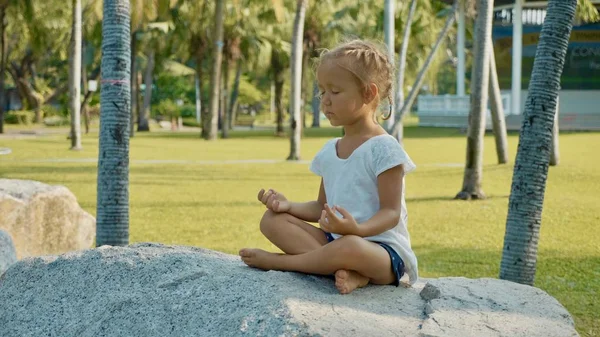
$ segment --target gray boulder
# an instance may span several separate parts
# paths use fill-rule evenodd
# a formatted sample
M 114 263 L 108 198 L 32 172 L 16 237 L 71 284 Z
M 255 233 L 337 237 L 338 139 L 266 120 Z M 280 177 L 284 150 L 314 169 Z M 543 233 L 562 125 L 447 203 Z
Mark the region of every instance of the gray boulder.
M 300 336 L 577 336 L 572 319 L 566 310 L 553 298 L 536 288 L 493 279 L 441 278 L 421 281 L 411 288 L 388 286 L 367 286 L 348 295 L 339 295 L 331 278 L 286 272 L 256 270 L 245 266 L 238 257 L 203 249 L 146 243 L 122 247 L 108 247 L 21 260 L 8 270 L 0 280 L 0 336 Z M 421 297 L 421 290 L 428 288 Z
M 0 276 L 7 270 L 10 265 L 14 264 L 17 260 L 15 248 L 10 235 L 7 232 L 0 229 Z

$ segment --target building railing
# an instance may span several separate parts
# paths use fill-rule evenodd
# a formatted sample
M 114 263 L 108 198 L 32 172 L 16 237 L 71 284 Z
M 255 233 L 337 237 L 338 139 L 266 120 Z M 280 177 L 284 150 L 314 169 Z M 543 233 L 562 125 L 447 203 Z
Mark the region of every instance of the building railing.
M 451 127 L 464 125 L 469 114 L 470 110 L 470 96 L 444 95 L 439 96 L 425 95 L 418 96 L 417 112 L 419 119 L 419 124 L 423 126 L 446 126 Z M 511 99 L 510 94 L 502 94 L 501 98 L 505 116 L 511 116 Z M 491 127 L 491 114 L 489 104 L 486 110 L 486 128 Z
M 468 95 L 463 96 L 451 95 L 431 96 L 433 95 L 420 95 L 418 98 L 418 115 L 447 115 L 468 116 L 470 109 L 470 96 Z M 501 95 L 503 109 L 505 115 L 511 115 L 511 99 L 510 94 Z M 489 104 L 487 110 L 489 111 Z

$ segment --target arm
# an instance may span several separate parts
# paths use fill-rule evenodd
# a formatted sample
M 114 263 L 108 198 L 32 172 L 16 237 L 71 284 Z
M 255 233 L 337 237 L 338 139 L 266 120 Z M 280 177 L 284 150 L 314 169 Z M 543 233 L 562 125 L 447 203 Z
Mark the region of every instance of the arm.
M 380 203 L 380 209 L 375 215 L 365 222 L 358 225 L 358 230 L 357 235 L 364 237 L 375 236 L 393 228 L 397 225 L 401 215 L 401 202 L 402 186 L 404 171 L 402 165 L 398 165 L 382 173 L 378 177 L 378 191 Z
M 288 211 L 289 214 L 295 216 L 295 217 L 308 222 L 316 222 L 319 220 L 322 211 L 326 202 L 326 196 L 322 178 L 319 191 L 318 200 L 301 203 L 290 203 L 290 208 Z

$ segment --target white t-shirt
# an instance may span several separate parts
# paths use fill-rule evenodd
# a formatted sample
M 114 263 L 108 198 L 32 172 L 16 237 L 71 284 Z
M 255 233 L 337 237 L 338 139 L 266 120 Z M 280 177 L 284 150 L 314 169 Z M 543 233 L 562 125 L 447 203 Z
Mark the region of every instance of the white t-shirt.
M 332 207 L 337 204 L 347 210 L 359 224 L 365 222 L 375 215 L 380 209 L 377 178 L 382 172 L 402 164 L 405 174 L 414 170 L 416 166 L 395 138 L 387 133 L 370 138 L 353 151 L 347 159 L 338 158 L 336 147 L 337 141 L 341 138 L 336 138 L 327 142 L 314 158 L 310 166 L 310 170 L 323 178 L 324 187 L 328 204 Z M 405 271 L 409 278 L 409 283 L 414 284 L 418 278 L 417 259 L 411 247 L 409 234 L 407 228 L 407 213 L 404 195 L 404 180 L 401 198 L 401 215 L 397 226 L 376 236 L 364 237 L 368 240 L 387 244 L 393 248 L 403 260 L 405 265 Z M 338 239 L 341 235 L 332 233 L 333 238 Z

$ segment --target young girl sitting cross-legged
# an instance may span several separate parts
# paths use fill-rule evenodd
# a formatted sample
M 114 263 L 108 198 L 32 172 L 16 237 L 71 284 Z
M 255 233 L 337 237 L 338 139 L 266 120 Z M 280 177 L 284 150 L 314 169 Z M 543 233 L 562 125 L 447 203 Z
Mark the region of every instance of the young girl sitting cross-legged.
M 268 208 L 260 223 L 261 232 L 286 254 L 271 253 L 258 249 L 243 248 L 239 253 L 243 261 L 249 266 L 267 270 L 293 271 L 313 274 L 330 275 L 335 274 L 335 284 L 340 293 L 346 294 L 369 283 L 383 285 L 398 284 L 405 273 L 408 277 L 409 286 L 417 281 L 417 260 L 412 250 L 407 225 L 407 215 L 404 194 L 404 175 L 414 169 L 415 165 L 395 138 L 388 134 L 376 121 L 376 113 L 381 99 L 386 98 L 391 104 L 393 67 L 385 53 L 372 43 L 354 39 L 322 54 L 317 70 L 317 76 L 321 97 L 321 109 L 333 126 L 344 126 L 344 137 L 329 140 L 311 162 L 310 170 L 322 178 L 317 200 L 304 203 L 289 202 L 281 193 L 271 190 L 259 192 L 258 199 Z M 320 229 L 307 222 L 318 222 Z

